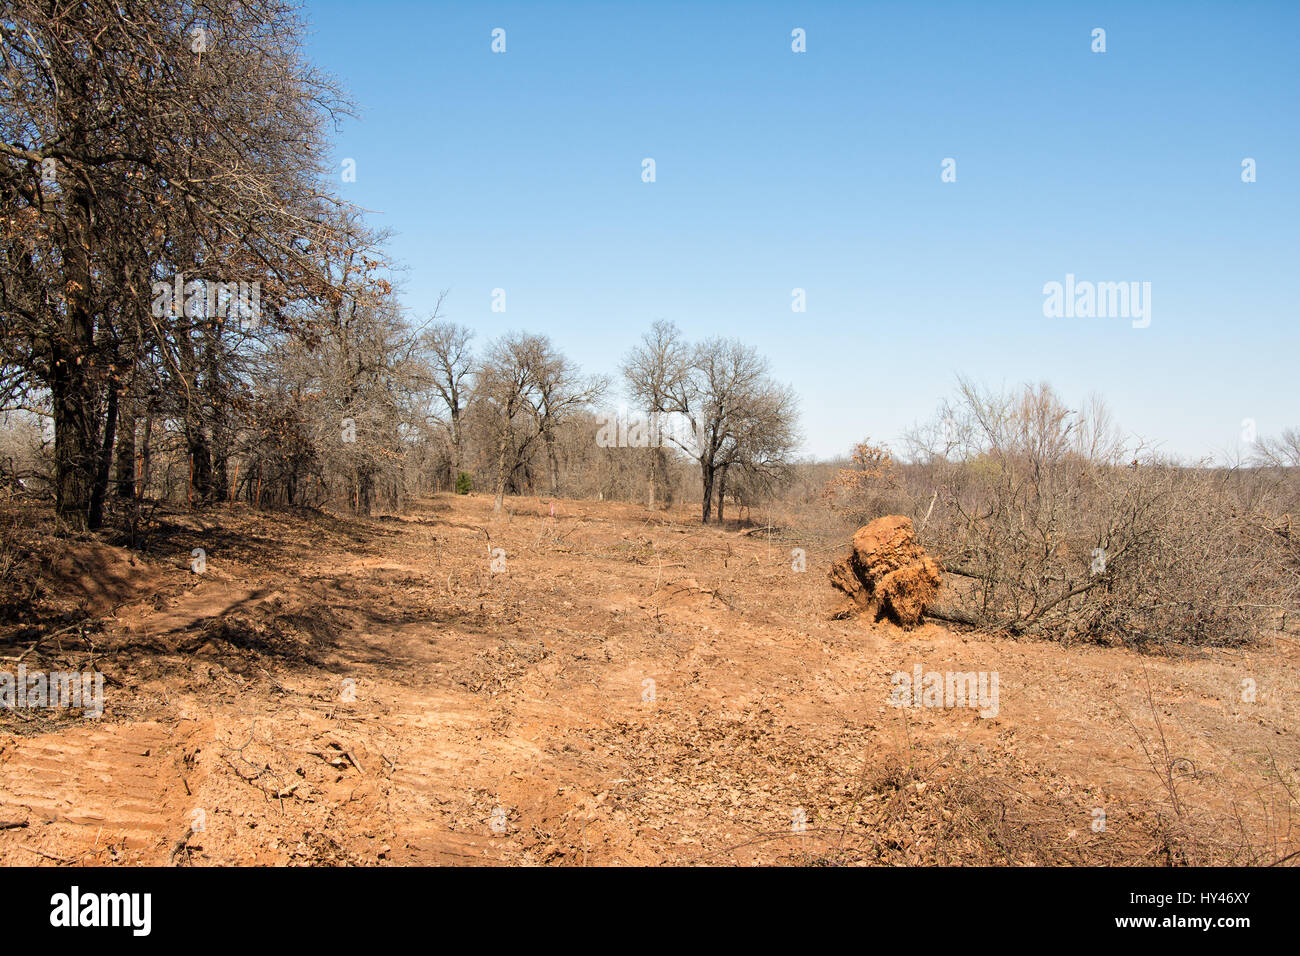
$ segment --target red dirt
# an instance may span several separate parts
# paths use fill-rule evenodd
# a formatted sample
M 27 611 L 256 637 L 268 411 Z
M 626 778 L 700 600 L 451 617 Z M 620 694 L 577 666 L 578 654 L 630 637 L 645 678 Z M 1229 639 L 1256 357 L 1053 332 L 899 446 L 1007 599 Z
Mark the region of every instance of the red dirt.
M 131 572 L 99 593 L 46 594 L 51 605 L 107 613 L 98 627 L 46 637 L 32 650 L 30 632 L 0 632 L 0 656 L 26 655 L 28 669 L 97 665 L 109 677 L 104 717 L 0 710 L 0 825 L 0 864 L 106 864 L 1109 863 L 1269 861 L 1295 849 L 1298 645 L 1288 636 L 1262 647 L 1151 657 L 1133 651 L 980 638 L 925 624 L 911 632 L 862 620 L 827 621 L 834 594 L 823 583 L 832 550 L 791 531 L 749 536 L 622 504 L 565 501 L 554 519 L 543 502 L 513 501 L 514 516 L 493 518 L 488 498 L 446 498 L 419 503 L 411 514 L 360 521 L 227 510 L 172 524 Z M 986 720 L 969 708 L 890 707 L 891 678 L 925 670 L 998 672 L 999 714 Z M 204 576 L 188 570 L 195 547 L 208 552 Z M 792 571 L 790 550 L 807 550 L 807 574 Z M 1254 703 L 1241 700 L 1245 679 L 1259 687 Z M 505 569 L 493 572 L 495 548 L 505 549 Z
M 925 609 L 938 593 L 942 581 L 941 566 L 918 544 L 910 518 L 890 514 L 876 519 L 854 533 L 851 553 L 833 564 L 829 576 L 833 585 L 848 595 L 852 604 L 837 610 L 836 617 L 848 616 L 846 612 L 865 611 L 875 621 L 887 619 L 908 629 L 920 623 Z

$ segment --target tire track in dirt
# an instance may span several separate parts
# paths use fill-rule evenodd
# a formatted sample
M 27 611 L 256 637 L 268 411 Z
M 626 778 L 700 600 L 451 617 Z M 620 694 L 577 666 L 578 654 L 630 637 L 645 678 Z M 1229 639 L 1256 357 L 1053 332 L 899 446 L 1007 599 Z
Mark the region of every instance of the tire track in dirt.
M 184 780 L 186 757 L 193 754 L 211 728 L 193 720 L 167 724 L 153 721 L 105 726 L 85 718 L 80 724 L 63 731 L 9 741 L 0 752 L 0 818 L 11 820 L 28 819 L 28 826 L 0 832 L 0 852 L 8 859 L 11 846 L 25 848 L 31 863 L 41 858 L 42 843 L 51 846 L 50 856 L 86 863 L 137 858 L 141 852 L 169 846 L 188 828 L 191 803 L 186 788 L 196 782 Z

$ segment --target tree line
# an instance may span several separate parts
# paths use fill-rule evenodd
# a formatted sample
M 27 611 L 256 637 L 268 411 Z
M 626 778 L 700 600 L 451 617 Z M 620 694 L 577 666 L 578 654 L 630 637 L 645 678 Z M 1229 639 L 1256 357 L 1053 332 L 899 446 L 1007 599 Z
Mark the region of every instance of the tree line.
M 781 479 L 797 444 L 795 399 L 752 348 L 728 338 L 690 344 L 673 324 L 657 323 L 630 353 L 616 378 L 585 374 L 543 334 L 509 333 L 475 351 L 472 330 L 443 319 L 440 305 L 425 322 L 411 321 L 392 284 L 384 236 L 331 188 L 330 133 L 354 108 L 337 84 L 304 59 L 304 25 L 294 6 L 281 0 L 54 4 L 17 0 L 0 12 L 0 403 L 4 429 L 0 474 L 11 487 L 48 491 L 60 520 L 73 531 L 98 529 L 114 514 L 133 523 L 144 501 L 164 499 L 196 507 L 234 499 L 265 507 L 342 503 L 356 513 L 402 507 L 409 495 L 470 483 L 492 493 L 498 511 L 509 493 L 638 498 L 658 507 L 698 493 L 703 521 L 722 520 L 725 500 L 751 501 Z M 597 406 L 621 390 L 646 415 L 679 415 L 690 429 L 652 447 L 601 447 Z

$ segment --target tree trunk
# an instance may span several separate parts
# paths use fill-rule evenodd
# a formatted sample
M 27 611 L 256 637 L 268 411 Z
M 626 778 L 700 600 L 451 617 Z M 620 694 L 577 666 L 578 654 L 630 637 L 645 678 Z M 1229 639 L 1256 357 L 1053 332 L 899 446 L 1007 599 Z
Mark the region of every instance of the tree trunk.
M 203 338 L 206 392 L 208 400 L 202 406 L 212 408 L 209 445 L 212 464 L 211 479 L 207 500 L 224 501 L 228 494 L 228 469 L 229 441 L 226 427 L 226 385 L 223 375 L 223 357 L 221 351 L 222 324 L 208 316 Z
M 451 484 L 453 490 L 460 475 L 464 469 L 463 458 L 463 442 L 462 429 L 459 409 L 452 409 L 451 416 L 452 450 L 453 454 Z
M 954 623 L 958 623 L 977 627 L 988 626 L 991 622 L 978 616 L 955 605 L 936 604 L 925 606 L 924 616 Z
M 719 470 L 717 481 L 717 523 L 720 525 L 724 523 L 724 507 L 726 488 L 727 469 L 724 467 Z
M 208 503 L 212 499 L 213 491 L 212 461 L 209 442 L 201 423 L 191 422 L 186 424 L 185 432 L 191 463 L 191 488 L 194 498 L 200 505 Z
M 187 499 L 191 506 L 206 504 L 212 496 L 212 465 L 211 450 L 203 410 L 203 397 L 199 388 L 199 366 L 200 356 L 196 355 L 194 337 L 196 323 L 182 312 L 178 317 L 176 340 L 182 411 L 182 426 L 189 463 L 189 484 Z
M 702 508 L 702 523 L 709 523 L 712 511 L 712 500 L 715 474 L 713 468 L 702 464 L 703 499 Z
M 97 421 L 99 394 L 92 380 L 92 356 L 94 341 L 94 319 L 90 304 L 90 275 L 91 212 L 88 198 L 79 190 L 69 186 L 65 201 L 69 212 L 69 236 L 63 252 L 67 282 L 67 301 L 60 327 L 51 342 L 50 384 L 55 432 L 55 487 L 57 516 L 75 530 L 86 530 L 90 524 L 90 507 L 97 467 L 99 445 Z
M 652 449 L 651 500 L 651 508 L 654 508 L 656 495 L 663 509 L 670 509 L 672 505 L 672 491 L 668 481 L 668 465 L 667 456 L 664 449 L 661 445 L 657 445 Z
M 115 481 L 117 497 L 124 500 L 132 500 L 137 496 L 136 483 L 136 396 L 133 389 L 128 389 L 118 409 L 118 420 L 116 440 Z
M 653 511 L 656 507 L 658 483 L 659 479 L 660 449 L 656 447 L 651 450 L 648 473 L 648 495 L 647 508 Z
M 367 469 L 359 470 L 356 479 L 357 496 L 356 501 L 356 514 L 364 516 L 370 516 L 372 510 L 374 494 L 374 477 L 372 472 Z
M 66 349 L 57 343 L 53 350 L 51 389 L 55 435 L 55 472 L 56 514 L 74 530 L 85 530 L 88 526 L 96 441 L 93 410 L 96 396 L 78 362 L 79 358 L 84 361 L 79 349 Z
M 501 442 L 498 458 L 494 508 L 494 513 L 498 513 L 502 510 L 505 488 L 508 477 L 507 466 L 507 459 L 508 439 Z
M 101 446 L 97 463 L 94 484 L 92 488 L 88 514 L 88 527 L 95 530 L 103 525 L 104 505 L 110 476 L 121 389 L 118 385 L 110 383 L 108 393 L 108 401 Z
M 136 497 L 141 499 L 146 494 L 151 480 L 152 464 L 152 452 L 151 439 L 153 419 L 153 408 L 146 405 L 146 415 L 141 440 L 140 459 L 137 478 Z
M 559 466 L 554 437 L 551 433 L 547 431 L 545 440 L 550 476 L 550 490 L 553 497 L 559 497 Z

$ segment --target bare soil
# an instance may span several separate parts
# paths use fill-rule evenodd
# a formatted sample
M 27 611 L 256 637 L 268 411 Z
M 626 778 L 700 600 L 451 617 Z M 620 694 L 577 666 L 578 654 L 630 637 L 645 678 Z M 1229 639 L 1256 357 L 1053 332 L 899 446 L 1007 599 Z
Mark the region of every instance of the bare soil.
M 1300 645 L 1288 634 L 1252 648 L 1152 653 L 960 634 L 930 623 L 909 631 L 862 619 L 831 620 L 839 599 L 826 574 L 848 541 L 807 540 L 795 529 L 701 528 L 695 515 L 589 501 L 509 500 L 510 515 L 493 516 L 490 497 L 445 497 L 417 502 L 410 513 L 363 520 L 233 509 L 165 517 L 140 554 L 98 539 L 55 539 L 40 508 L 4 514 L 9 564 L 0 637 L 0 670 L 98 668 L 107 675 L 105 714 L 97 719 L 51 710 L 0 710 L 0 864 L 358 864 L 1033 864 L 1272 863 L 1298 850 Z M 891 675 L 923 670 L 998 673 L 998 716 L 982 719 L 974 708 L 891 707 Z M 791 548 L 806 549 L 806 572 L 794 571 Z M 195 548 L 207 553 L 202 575 L 190 568 Z

